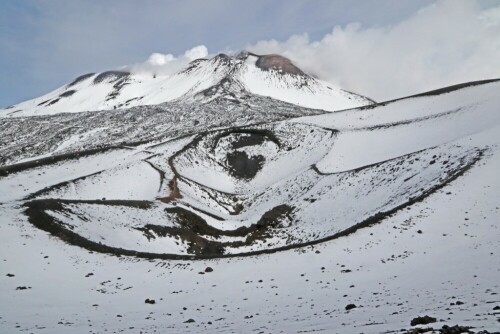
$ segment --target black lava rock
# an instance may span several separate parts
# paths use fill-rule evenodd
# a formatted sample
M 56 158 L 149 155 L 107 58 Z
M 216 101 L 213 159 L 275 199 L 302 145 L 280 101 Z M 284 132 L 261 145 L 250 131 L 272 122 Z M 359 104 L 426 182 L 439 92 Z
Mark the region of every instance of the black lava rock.
M 353 309 L 357 307 L 355 304 L 348 304 L 345 308 L 345 310 L 349 310 Z
M 436 318 L 432 317 L 426 315 L 426 316 L 421 317 L 417 317 L 411 320 L 410 325 L 413 326 L 419 325 L 423 325 L 436 322 L 437 320 Z

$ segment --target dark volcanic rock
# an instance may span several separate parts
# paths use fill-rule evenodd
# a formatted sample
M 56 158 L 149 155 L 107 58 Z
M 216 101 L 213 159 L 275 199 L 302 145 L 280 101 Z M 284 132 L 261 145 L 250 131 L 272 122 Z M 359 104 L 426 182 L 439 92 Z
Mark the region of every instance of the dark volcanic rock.
M 439 331 L 439 333 L 444 334 L 451 334 L 470 333 L 475 333 L 468 330 L 472 327 L 461 326 L 457 325 L 453 326 L 449 327 L 451 326 L 444 325 Z M 488 332 L 484 333 L 483 331 L 483 334 L 485 334 Z
M 423 325 L 436 322 L 437 320 L 436 318 L 432 317 L 426 315 L 426 316 L 421 317 L 417 317 L 411 320 L 410 325 L 413 326 L 419 325 Z
M 114 82 L 115 81 L 122 78 L 128 77 L 130 74 L 129 72 L 121 71 L 107 71 L 101 73 L 94 78 L 93 82 L 94 84 L 98 84 L 104 81 Z
M 76 94 L 76 90 L 70 90 L 66 91 L 60 94 L 59 97 L 61 98 L 68 97 L 74 94 L 75 92 Z
M 354 304 L 348 304 L 345 308 L 346 310 L 350 310 L 358 307 Z
M 96 73 L 87 73 L 89 74 L 85 74 L 78 77 L 73 81 L 67 85 L 67 87 L 71 87 L 72 86 L 89 78 L 95 74 Z
M 258 133 L 250 133 L 239 136 L 233 143 L 232 141 L 232 149 L 236 149 L 248 146 L 262 145 L 266 140 L 268 140 L 266 136 L 264 134 Z
M 227 154 L 227 162 L 230 168 L 229 170 L 231 174 L 235 177 L 242 179 L 250 179 L 254 178 L 258 171 L 261 169 L 265 159 L 262 155 L 253 156 L 249 157 L 246 152 L 239 151 L 235 151 Z

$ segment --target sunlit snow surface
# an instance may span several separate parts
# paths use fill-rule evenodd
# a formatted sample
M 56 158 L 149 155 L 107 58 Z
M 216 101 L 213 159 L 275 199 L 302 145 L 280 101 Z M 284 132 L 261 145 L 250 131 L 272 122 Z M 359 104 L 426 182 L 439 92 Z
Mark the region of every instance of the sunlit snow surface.
M 0 329 L 6 332 L 64 333 L 69 332 L 279 332 L 378 333 L 410 328 L 410 319 L 427 314 L 440 320 L 434 327 L 458 324 L 493 331 L 499 328 L 498 316 L 500 263 L 499 259 L 500 115 L 499 82 L 491 82 L 357 109 L 325 113 L 250 94 L 243 101 L 222 95 L 202 104 L 185 101 L 123 110 L 2 119 L 1 126 L 3 165 L 0 169 L 0 292 Z M 143 303 L 146 298 L 156 299 L 154 305 Z M 358 307 L 346 312 L 345 305 L 354 304 Z M 204 272 L 208 265 L 215 271 Z

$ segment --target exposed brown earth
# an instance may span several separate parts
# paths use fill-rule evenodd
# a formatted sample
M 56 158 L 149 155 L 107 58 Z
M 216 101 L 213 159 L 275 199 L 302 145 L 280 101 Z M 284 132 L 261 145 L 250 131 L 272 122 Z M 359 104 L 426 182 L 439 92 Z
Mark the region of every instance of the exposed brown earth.
M 256 66 L 263 70 L 273 70 L 288 74 L 298 75 L 305 76 L 306 74 L 291 62 L 289 59 L 277 54 L 272 54 L 268 55 L 259 56 L 259 57 L 256 63 Z

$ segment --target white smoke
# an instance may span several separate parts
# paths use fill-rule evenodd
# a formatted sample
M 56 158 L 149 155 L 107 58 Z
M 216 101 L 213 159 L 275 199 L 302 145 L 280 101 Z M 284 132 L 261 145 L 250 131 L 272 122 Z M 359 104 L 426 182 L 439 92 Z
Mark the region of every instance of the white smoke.
M 500 6 L 482 10 L 478 1 L 460 0 L 443 0 L 423 9 L 404 21 L 392 26 L 365 28 L 355 22 L 344 27 L 337 26 L 319 41 L 311 41 L 307 34 L 294 35 L 284 42 L 273 40 L 261 41 L 246 47 L 247 50 L 260 54 L 279 53 L 289 58 L 303 70 L 322 79 L 338 84 L 343 88 L 371 97 L 379 101 L 400 97 L 466 81 L 500 77 Z
M 187 50 L 184 54 L 177 57 L 171 54 L 153 53 L 149 57 L 145 62 L 131 65 L 124 67 L 123 69 L 135 74 L 160 75 L 171 75 L 177 72 L 186 66 L 190 62 L 196 59 L 208 57 L 208 48 L 204 45 L 200 45 Z
M 175 58 L 172 54 L 170 54 L 152 53 L 154 54 L 151 54 L 147 61 L 148 64 L 152 66 L 163 66 L 168 63 L 176 59 Z

